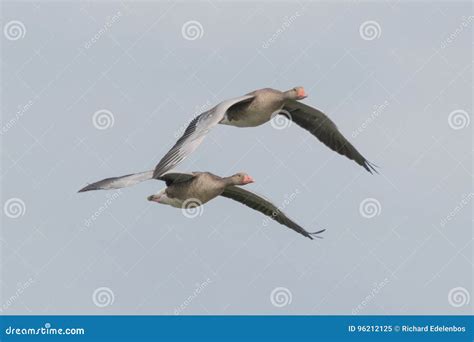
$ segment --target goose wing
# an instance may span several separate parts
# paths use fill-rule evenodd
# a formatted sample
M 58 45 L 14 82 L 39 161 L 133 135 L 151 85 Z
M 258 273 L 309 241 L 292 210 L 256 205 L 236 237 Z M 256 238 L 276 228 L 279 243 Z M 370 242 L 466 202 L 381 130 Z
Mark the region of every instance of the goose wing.
M 167 187 L 168 186 L 178 183 L 187 181 L 193 178 L 198 174 L 196 173 L 184 173 L 174 172 L 170 172 L 163 175 L 158 178 L 160 180 L 165 181 Z
M 178 140 L 175 144 L 165 155 L 156 166 L 153 174 L 153 178 L 158 178 L 162 175 L 176 166 L 195 150 L 201 143 L 208 132 L 224 118 L 226 113 L 232 106 L 244 101 L 248 101 L 254 98 L 254 95 L 247 95 L 222 102 L 213 108 L 201 114 L 192 120 L 181 137 Z
M 153 170 L 148 171 L 117 177 L 112 177 L 101 180 L 88 185 L 79 190 L 78 192 L 82 192 L 94 190 L 105 190 L 118 189 L 134 185 L 139 183 L 153 178 Z
M 260 212 L 281 224 L 284 225 L 308 238 L 313 239 L 313 236 L 322 233 L 325 229 L 311 233 L 307 231 L 285 215 L 281 210 L 269 201 L 259 195 L 236 186 L 230 186 L 225 189 L 221 196 L 232 199 Z
M 370 173 L 376 172 L 377 174 L 376 166 L 370 162 L 364 157 L 358 151 L 340 132 L 334 122 L 319 110 L 297 101 L 292 100 L 287 103 L 279 114 L 286 115 L 285 110 L 291 115 L 291 120 L 301 127 L 307 130 L 328 147 L 340 154 L 354 161 L 365 168 Z

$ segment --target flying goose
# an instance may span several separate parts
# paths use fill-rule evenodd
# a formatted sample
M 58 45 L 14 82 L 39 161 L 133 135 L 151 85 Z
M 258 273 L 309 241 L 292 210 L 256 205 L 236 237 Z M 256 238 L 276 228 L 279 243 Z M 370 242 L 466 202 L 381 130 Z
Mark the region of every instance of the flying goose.
M 199 146 L 210 129 L 219 124 L 241 127 L 255 127 L 270 121 L 275 114 L 284 115 L 301 127 L 307 130 L 327 146 L 338 153 L 354 161 L 371 173 L 376 172 L 375 165 L 371 163 L 359 153 L 355 147 L 340 133 L 336 125 L 323 112 L 298 101 L 307 97 L 303 87 L 297 87 L 283 92 L 275 89 L 267 88 L 256 90 L 240 97 L 221 102 L 213 108 L 201 114 L 191 121 L 183 134 L 174 145 L 157 164 L 154 171 L 153 177 L 158 178 L 181 162 Z
M 303 235 L 311 239 L 324 231 L 324 229 L 312 233 L 307 231 L 289 218 L 276 206 L 262 197 L 254 193 L 241 188 L 240 186 L 255 182 L 247 173 L 238 173 L 228 177 L 220 177 L 208 172 L 202 172 L 184 173 L 170 172 L 159 177 L 158 179 L 166 182 L 167 187 L 155 194 L 148 197 L 147 200 L 172 206 L 178 208 L 198 207 L 215 198 L 221 196 L 232 199 L 260 212 L 281 224 L 286 226 Z M 153 170 L 141 173 L 105 179 L 89 185 L 78 191 L 83 192 L 93 190 L 119 188 L 132 185 L 152 178 Z

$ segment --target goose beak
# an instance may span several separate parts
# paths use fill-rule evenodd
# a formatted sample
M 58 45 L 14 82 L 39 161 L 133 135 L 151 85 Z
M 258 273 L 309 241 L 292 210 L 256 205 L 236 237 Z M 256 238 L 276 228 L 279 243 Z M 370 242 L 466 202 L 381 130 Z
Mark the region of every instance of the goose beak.
M 246 175 L 244 178 L 244 180 L 243 180 L 245 184 L 247 184 L 255 182 L 253 178 L 250 176 Z
M 148 202 L 149 201 L 153 201 L 158 202 L 158 198 L 155 197 L 155 195 L 151 195 L 147 197 Z
M 297 89 L 297 95 L 298 99 L 303 99 L 307 97 L 307 95 L 303 87 Z

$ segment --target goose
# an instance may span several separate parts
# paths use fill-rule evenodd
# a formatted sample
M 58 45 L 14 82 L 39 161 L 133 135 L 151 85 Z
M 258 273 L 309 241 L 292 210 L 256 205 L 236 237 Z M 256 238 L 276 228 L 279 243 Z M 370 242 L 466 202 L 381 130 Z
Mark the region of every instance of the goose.
M 240 186 L 249 184 L 254 182 L 254 179 L 245 173 L 241 172 L 228 177 L 220 177 L 209 172 L 194 172 L 190 173 L 168 172 L 157 179 L 164 181 L 167 187 L 157 193 L 146 197 L 150 201 L 178 208 L 187 209 L 198 207 L 219 196 L 225 197 L 236 201 L 264 214 L 279 223 L 297 232 L 310 239 L 314 237 L 320 238 L 319 234 L 325 231 L 324 229 L 316 232 L 309 232 L 289 218 L 276 206 L 264 198 L 250 191 L 241 188 Z M 132 185 L 152 178 L 153 171 L 147 171 L 145 172 L 118 177 L 108 178 L 86 186 L 78 191 L 81 192 L 103 189 L 119 188 Z
M 238 127 L 256 127 L 269 121 L 276 115 L 284 115 L 301 127 L 308 131 L 328 147 L 338 153 L 354 161 L 366 169 L 369 173 L 377 172 L 375 165 L 370 162 L 342 135 L 333 121 L 320 111 L 299 101 L 308 97 L 303 87 L 298 86 L 286 91 L 280 91 L 275 89 L 267 88 L 256 90 L 240 97 L 224 101 L 193 119 L 184 132 L 174 145 L 157 164 L 152 177 L 157 178 L 175 167 L 194 151 L 201 143 L 209 131 L 218 124 L 228 125 Z

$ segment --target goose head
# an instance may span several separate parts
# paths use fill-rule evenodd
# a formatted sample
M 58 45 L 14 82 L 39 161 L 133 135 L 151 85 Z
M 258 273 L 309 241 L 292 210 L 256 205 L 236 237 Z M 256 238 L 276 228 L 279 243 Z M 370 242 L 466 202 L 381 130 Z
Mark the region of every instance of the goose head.
M 303 87 L 299 86 L 297 87 L 295 87 L 283 93 L 285 94 L 286 99 L 291 100 L 301 100 L 307 97 L 307 95 Z
M 244 185 L 249 184 L 254 182 L 254 179 L 246 173 L 242 172 L 239 172 L 230 177 L 229 176 L 232 185 Z

